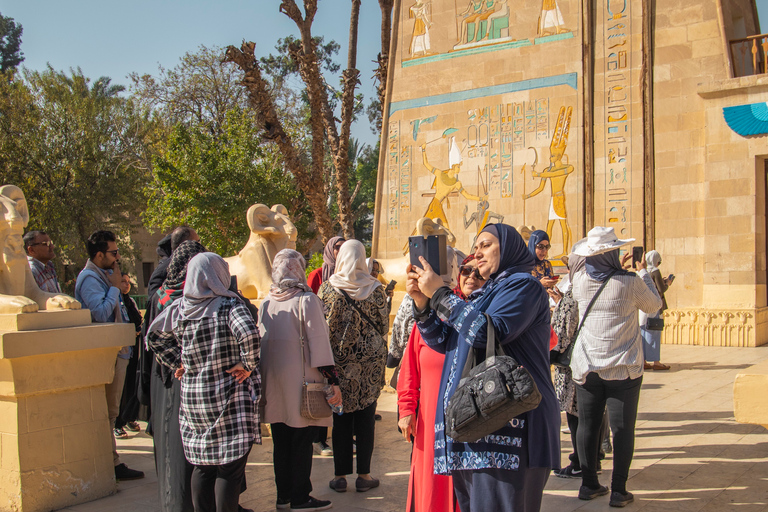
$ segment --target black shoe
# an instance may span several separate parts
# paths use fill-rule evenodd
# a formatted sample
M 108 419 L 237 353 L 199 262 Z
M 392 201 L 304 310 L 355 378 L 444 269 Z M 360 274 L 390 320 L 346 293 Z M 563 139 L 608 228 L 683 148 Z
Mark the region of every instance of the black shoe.
M 144 478 L 145 474 L 141 471 L 135 470 L 128 468 L 123 462 L 115 467 L 115 476 L 117 480 L 132 480 Z
M 132 421 L 125 424 L 124 429 L 128 430 L 132 432 L 137 433 L 141 431 L 141 427 L 139 423 L 136 421 Z
M 315 498 L 310 496 L 309 501 L 301 505 L 295 506 L 291 506 L 291 510 L 315 510 L 317 511 L 322 510 L 326 510 L 332 507 L 332 502 L 328 500 L 319 500 Z
M 377 413 L 375 413 L 374 417 L 375 421 L 381 421 L 382 419 L 382 415 Z
M 347 488 L 347 483 L 346 478 L 341 478 L 337 479 L 329 481 L 329 487 L 337 492 L 341 493 L 346 492 Z
M 605 486 L 602 485 L 595 489 L 592 489 L 584 485 L 579 488 L 578 498 L 582 500 L 591 500 L 596 498 L 600 496 L 603 496 L 609 493 L 609 489 Z
M 559 470 L 554 471 L 555 476 L 562 478 L 581 478 L 582 474 L 582 470 L 581 469 L 571 465 L 566 467 Z
M 238 504 L 238 512 L 256 512 L 252 509 L 247 509 Z
M 284 499 L 278 498 L 276 501 L 276 509 L 286 509 L 290 508 L 290 499 Z
M 613 491 L 610 497 L 609 506 L 614 507 L 623 507 L 634 501 L 634 497 L 632 493 L 629 492 L 623 493 L 617 491 Z
M 129 437 L 125 430 L 121 427 L 119 428 L 114 428 L 113 433 L 115 438 L 118 439 L 124 439 Z
M 370 480 L 359 477 L 356 480 L 356 490 L 359 492 L 364 492 L 379 486 L 380 482 L 378 479 L 372 478 Z

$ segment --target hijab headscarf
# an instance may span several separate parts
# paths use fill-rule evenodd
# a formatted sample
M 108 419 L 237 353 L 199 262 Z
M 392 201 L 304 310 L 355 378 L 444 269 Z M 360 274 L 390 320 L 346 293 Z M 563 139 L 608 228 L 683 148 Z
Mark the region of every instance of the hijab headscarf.
M 198 320 L 214 314 L 220 305 L 222 299 L 226 297 L 238 297 L 237 293 L 228 289 L 230 285 L 230 277 L 228 264 L 217 254 L 206 252 L 194 256 L 188 263 L 182 299 L 173 302 L 158 315 L 149 327 L 148 332 L 172 332 L 182 320 Z
M 184 284 L 187 274 L 187 266 L 190 260 L 198 254 L 206 252 L 205 247 L 197 241 L 188 240 L 179 245 L 172 254 L 169 262 L 166 280 L 157 292 L 158 299 L 157 304 L 157 310 L 161 311 L 182 295 Z
M 500 253 L 499 268 L 489 277 L 492 281 L 502 273 L 512 274 L 521 272 L 530 273 L 533 269 L 535 265 L 535 258 L 527 249 L 524 241 L 521 235 L 511 226 L 504 224 L 489 224 L 480 232 L 488 232 L 499 239 Z
M 454 294 L 466 301 L 467 297 L 461 289 L 460 276 L 457 279 L 457 284 L 452 290 Z M 464 266 L 469 262 L 474 260 L 475 258 L 474 254 L 469 254 L 471 255 L 465 257 L 461 262 L 460 266 Z
M 646 258 L 647 268 L 648 272 L 652 272 L 658 270 L 658 267 L 661 263 L 661 255 L 656 250 L 652 250 L 646 253 Z
M 201 253 L 191 259 L 187 268 L 187 278 L 185 282 L 183 296 L 180 302 L 179 311 L 180 309 L 179 321 L 192 321 L 214 316 L 224 298 L 238 298 L 237 293 L 229 290 L 231 278 L 227 262 L 220 256 L 214 253 Z
M 277 253 L 272 264 L 272 277 L 273 283 L 270 288 L 269 297 L 280 302 L 287 300 L 303 292 L 311 290 L 307 284 L 306 278 L 304 257 L 297 251 L 290 249 L 283 249 Z
M 382 285 L 377 279 L 370 275 L 370 271 L 366 262 L 365 249 L 362 243 L 356 240 L 348 240 L 342 246 L 336 259 L 336 271 L 328 278 L 333 287 L 340 291 L 345 291 L 353 300 L 364 300 L 368 298 L 375 288 Z
M 619 254 L 619 248 L 593 256 L 589 256 L 585 258 L 585 265 L 587 274 L 592 278 L 598 281 L 602 282 L 606 280 L 613 271 L 616 276 L 626 275 L 630 275 L 630 272 L 624 270 L 620 263 Z
M 540 230 L 536 230 L 531 233 L 528 243 L 528 248 L 530 252 L 534 257 L 537 263 L 544 260 L 539 259 L 536 253 L 536 245 L 543 241 L 550 241 L 549 237 L 546 231 Z
M 585 269 L 586 259 L 585 257 L 572 253 L 568 256 L 568 260 L 569 278 L 571 283 L 573 283 L 574 277 L 577 273 Z
M 178 246 L 175 251 L 171 254 L 171 259 L 168 266 L 167 275 L 164 285 L 172 286 L 180 284 L 185 281 L 187 272 L 187 266 L 190 260 L 195 256 L 206 251 L 205 247 L 198 241 L 187 240 Z
M 324 249 L 323 253 L 322 276 L 323 282 L 328 281 L 330 277 L 334 274 L 337 260 L 337 258 L 334 254 L 334 246 L 340 241 L 346 241 L 343 237 L 338 236 L 336 237 L 332 237 L 327 243 Z

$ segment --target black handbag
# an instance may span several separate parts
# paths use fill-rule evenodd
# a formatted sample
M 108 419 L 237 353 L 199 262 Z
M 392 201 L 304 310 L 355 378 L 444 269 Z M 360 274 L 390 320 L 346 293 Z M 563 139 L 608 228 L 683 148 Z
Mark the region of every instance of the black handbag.
M 566 349 L 562 351 L 555 349 L 550 350 L 550 364 L 563 368 L 569 368 L 570 366 L 572 354 L 578 335 L 585 320 L 596 300 L 603 290 L 610 279 L 616 272 L 614 269 L 607 277 L 591 300 L 579 325 L 574 334 L 571 342 Z
M 664 322 L 664 318 L 654 318 L 648 317 L 646 322 L 645 329 L 651 331 L 663 331 L 665 326 Z
M 457 442 L 471 442 L 476 441 L 500 429 L 517 416 L 536 408 L 541 400 L 541 395 L 529 371 L 517 363 L 514 358 L 504 355 L 496 355 L 495 331 L 490 316 L 486 315 L 488 330 L 485 360 L 478 365 L 474 365 L 474 350 L 470 348 L 470 352 L 463 370 L 462 378 L 455 392 L 449 401 L 445 413 L 446 434 Z

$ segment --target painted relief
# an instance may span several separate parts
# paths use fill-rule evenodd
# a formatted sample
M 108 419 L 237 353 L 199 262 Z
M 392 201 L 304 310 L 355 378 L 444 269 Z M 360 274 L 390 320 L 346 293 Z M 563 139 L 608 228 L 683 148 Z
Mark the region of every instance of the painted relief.
M 632 136 L 630 84 L 631 54 L 630 50 L 629 9 L 628 2 L 605 0 L 606 17 L 603 27 L 603 38 L 605 61 L 605 66 L 603 70 L 605 83 L 604 88 L 605 105 L 603 122 L 605 133 L 605 152 L 607 156 L 606 175 L 606 219 L 608 225 L 614 227 L 619 236 L 630 236 L 631 213 L 630 204 L 632 184 L 631 182 Z
M 430 27 L 432 26 L 431 15 L 431 1 L 424 2 L 419 0 L 409 8 L 409 17 L 415 20 L 411 39 L 410 49 L 410 53 L 412 57 L 429 55 L 431 47 L 430 40 Z
M 557 256 L 551 256 L 551 259 L 558 259 L 562 256 L 568 254 L 571 247 L 572 233 L 567 218 L 565 186 L 567 177 L 576 170 L 569 162 L 569 158 L 565 153 L 567 146 L 573 110 L 573 107 L 561 107 L 559 111 L 556 125 L 550 142 L 550 165 L 538 173 L 535 168 L 538 161 L 538 154 L 534 148 L 536 159 L 531 168 L 531 178 L 541 178 L 538 187 L 531 192 L 526 194 L 523 190 L 523 201 L 540 194 L 545 188 L 547 180 L 549 180 L 551 195 L 548 219 L 546 230 L 549 237 L 553 240 L 553 228 L 556 220 L 558 221 L 562 232 L 563 246 L 563 252 Z M 527 220 L 524 213 L 524 225 Z
M 565 23 L 561 12 L 558 6 L 557 0 L 542 0 L 542 7 L 539 22 L 537 36 L 542 37 L 569 32 L 569 29 L 565 28 Z
M 578 6 L 570 7 L 574 0 L 544 0 L 540 2 L 514 3 L 509 0 L 417 0 L 403 9 L 403 48 L 407 50 L 401 62 L 404 67 L 491 51 L 542 44 L 574 37 L 570 26 L 575 26 L 578 13 Z M 567 5 L 564 15 L 563 4 Z
M 506 0 L 470 0 L 463 12 L 457 13 L 457 17 L 460 21 L 459 36 L 453 49 L 458 50 L 470 48 L 489 43 L 496 43 L 513 40 L 509 35 L 509 24 L 510 12 Z
M 568 140 L 576 103 L 576 76 L 571 74 L 494 86 L 486 96 L 483 90 L 453 93 L 390 104 L 389 153 L 383 204 L 388 205 L 389 224 L 383 237 L 397 242 L 397 248 L 390 247 L 387 251 L 406 251 L 405 238 L 412 234 L 416 221 L 425 217 L 439 222 L 457 236 L 457 246 L 465 250 L 470 248 L 475 236 L 489 223 L 504 222 L 512 225 L 533 224 L 555 235 L 552 240 L 557 249 L 566 254 L 573 242 L 568 209 L 578 207 L 577 202 L 566 203 L 566 194 L 573 196 L 577 191 L 575 181 L 566 179 L 577 170 L 578 150 L 569 150 Z M 550 164 L 537 168 L 538 158 L 548 156 Z M 548 182 L 550 195 L 544 194 Z

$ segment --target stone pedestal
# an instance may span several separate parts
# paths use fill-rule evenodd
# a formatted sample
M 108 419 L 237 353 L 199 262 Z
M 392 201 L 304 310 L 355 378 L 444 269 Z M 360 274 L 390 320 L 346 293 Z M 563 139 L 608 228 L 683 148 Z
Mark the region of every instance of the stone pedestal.
M 133 324 L 91 324 L 89 310 L 73 311 L 51 311 L 14 315 L 0 315 L 0 510 L 27 512 L 42 512 L 90 501 L 115 492 L 116 488 L 104 385 L 113 380 L 116 355 L 120 346 L 134 345 L 135 333 Z
M 765 392 L 768 388 L 768 360 L 746 369 L 737 374 L 734 384 L 734 413 L 736 421 L 740 423 L 763 425 L 768 430 L 768 399 Z

